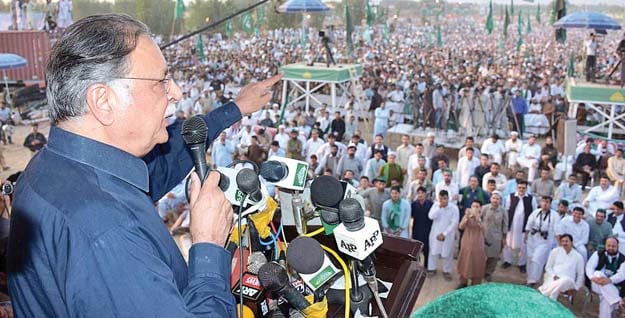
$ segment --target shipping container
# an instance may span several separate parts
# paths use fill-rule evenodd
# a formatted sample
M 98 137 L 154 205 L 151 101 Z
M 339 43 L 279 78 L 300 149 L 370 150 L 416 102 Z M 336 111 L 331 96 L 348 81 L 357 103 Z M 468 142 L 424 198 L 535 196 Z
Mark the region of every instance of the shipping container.
M 28 62 L 27 66 L 6 71 L 9 83 L 14 83 L 18 81 L 23 81 L 27 84 L 39 84 L 45 82 L 45 69 L 51 47 L 50 35 L 44 31 L 2 31 L 0 34 L 0 53 L 11 53 L 19 55 L 26 59 Z

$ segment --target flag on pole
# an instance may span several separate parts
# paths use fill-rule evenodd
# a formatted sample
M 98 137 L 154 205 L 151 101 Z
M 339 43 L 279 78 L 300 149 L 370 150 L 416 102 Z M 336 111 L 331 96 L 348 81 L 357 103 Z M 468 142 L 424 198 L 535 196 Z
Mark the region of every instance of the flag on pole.
M 557 21 L 566 15 L 566 5 L 565 0 L 556 0 L 554 3 L 553 11 L 552 15 L 554 22 Z M 562 28 L 558 29 L 556 29 L 556 36 L 555 34 L 556 40 L 560 43 L 564 43 L 566 40 L 566 30 Z
M 500 34 L 499 33 L 498 40 L 498 47 L 500 52 L 503 53 L 505 49 L 505 47 L 502 39 L 502 35 Z
M 348 56 L 352 56 L 353 54 L 354 47 L 352 37 L 353 30 L 353 26 L 351 16 L 349 9 L 349 5 L 346 0 L 345 3 L 345 11 L 346 29 L 347 51 Z
M 225 27 L 225 32 L 226 36 L 230 38 L 232 35 L 232 23 L 231 19 L 227 21 Z
M 176 2 L 174 19 L 182 19 L 185 11 L 185 6 L 183 0 L 177 0 Z
M 570 77 L 574 77 L 575 75 L 575 53 L 573 52 L 572 51 L 570 55 L 568 67 L 567 74 Z
M 250 33 L 253 31 L 253 27 L 252 18 L 249 12 L 245 12 L 243 15 L 242 20 L 242 28 L 245 32 L 249 34 Z
M 201 34 L 199 34 L 196 44 L 196 47 L 198 55 L 198 59 L 203 62 L 205 60 L 204 47 Z
M 390 28 L 388 22 L 385 25 L 383 32 L 384 40 L 384 41 L 388 43 L 389 42 L 390 32 Z
M 518 21 L 517 32 L 519 36 L 521 36 L 523 32 L 523 28 L 524 24 L 522 15 L 521 10 L 519 10 L 518 15 Z
M 519 36 L 516 44 L 516 51 L 517 53 L 520 52 L 522 44 L 523 44 L 522 36 Z
M 514 15 L 514 4 L 513 0 L 511 0 L 511 4 L 510 13 L 512 15 Z
M 492 11 L 492 0 L 491 0 L 489 6 L 489 11 L 486 22 L 486 29 L 488 32 L 488 34 L 492 34 L 493 29 L 494 27 Z
M 503 31 L 504 37 L 507 38 L 508 34 L 507 29 L 510 23 L 510 17 L 509 15 L 507 6 L 506 5 L 505 12 L 504 22 Z
M 527 34 L 531 33 L 531 17 L 528 13 L 527 19 L 527 23 L 526 32 Z
M 540 3 L 538 3 L 537 6 L 536 19 L 537 23 L 541 24 L 541 14 Z
M 375 18 L 372 11 L 371 6 L 368 0 L 367 0 L 366 9 L 366 19 L 367 25 L 368 27 L 372 27 L 374 23 L 375 19 Z
M 437 25 L 436 28 L 436 35 L 437 45 L 438 47 L 442 47 L 443 46 L 443 42 L 442 37 L 440 25 Z

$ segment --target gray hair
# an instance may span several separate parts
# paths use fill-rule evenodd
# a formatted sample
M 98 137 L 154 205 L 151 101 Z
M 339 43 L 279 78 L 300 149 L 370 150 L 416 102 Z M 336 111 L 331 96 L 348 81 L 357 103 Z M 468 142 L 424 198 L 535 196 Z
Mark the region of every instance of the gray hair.
M 88 111 L 85 95 L 88 87 L 96 83 L 106 83 L 126 75 L 129 69 L 128 56 L 136 47 L 139 36 L 150 34 L 147 25 L 127 15 L 113 14 L 91 16 L 80 20 L 70 26 L 56 43 L 52 49 L 46 71 L 47 93 L 50 120 L 54 125 L 60 121 L 83 115 Z

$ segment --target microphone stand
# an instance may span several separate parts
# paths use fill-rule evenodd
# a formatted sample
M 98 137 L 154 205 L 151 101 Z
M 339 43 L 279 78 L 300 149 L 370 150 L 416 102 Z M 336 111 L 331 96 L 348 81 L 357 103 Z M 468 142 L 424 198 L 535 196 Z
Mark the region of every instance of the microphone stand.
M 363 315 L 369 315 L 369 305 L 371 297 L 371 294 L 366 292 L 367 289 L 361 290 L 358 282 L 357 260 L 351 260 L 351 265 L 352 269 L 350 274 L 352 283 L 350 294 L 350 306 L 352 313 L 356 313 L 358 311 Z

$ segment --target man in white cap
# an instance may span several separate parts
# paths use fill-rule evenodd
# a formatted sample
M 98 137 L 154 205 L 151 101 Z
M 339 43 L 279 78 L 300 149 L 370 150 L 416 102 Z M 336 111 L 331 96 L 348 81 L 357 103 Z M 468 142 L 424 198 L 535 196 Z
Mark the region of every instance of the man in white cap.
M 505 142 L 505 146 L 507 158 L 508 168 L 512 167 L 512 166 L 516 165 L 517 161 L 523 145 L 523 143 L 518 137 L 518 132 L 514 131 L 510 134 L 511 138 Z
M 272 140 L 276 141 L 280 144 L 280 148 L 285 149 L 286 149 L 287 143 L 290 138 L 289 136 L 285 131 L 285 126 L 283 125 L 278 126 L 278 131 Z
M 436 148 L 435 135 L 433 132 L 428 132 L 426 136 L 426 140 L 423 141 L 423 152 L 426 158 L 430 158 L 434 156 L 436 152 Z

